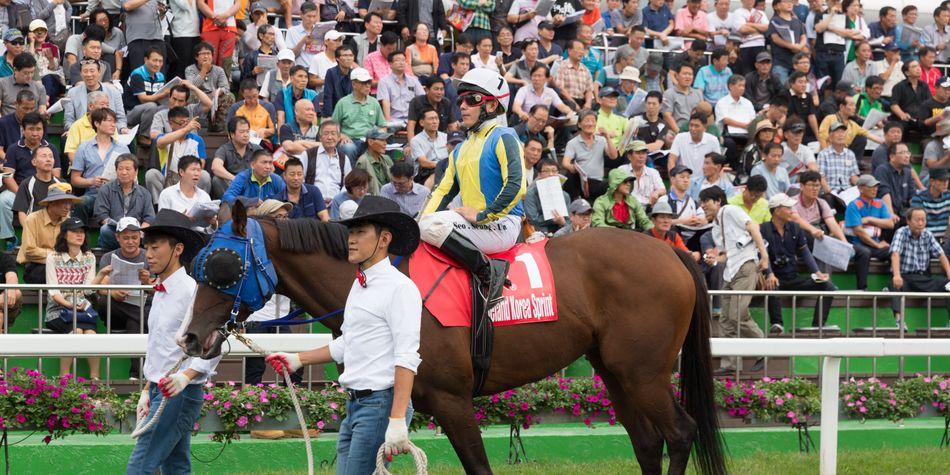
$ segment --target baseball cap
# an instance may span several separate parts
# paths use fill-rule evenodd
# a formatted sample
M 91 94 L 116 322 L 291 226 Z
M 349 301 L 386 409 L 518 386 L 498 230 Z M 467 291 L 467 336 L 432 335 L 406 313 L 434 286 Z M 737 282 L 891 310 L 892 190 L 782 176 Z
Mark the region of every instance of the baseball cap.
M 448 134 L 447 139 L 447 144 L 454 145 L 463 142 L 465 138 L 465 134 L 460 131 L 453 131 Z
M 266 13 L 266 11 L 267 11 L 262 2 L 255 2 L 251 4 L 250 12 L 252 13 L 252 14 L 259 11 Z
M 366 139 L 383 140 L 388 140 L 392 134 L 387 131 L 383 128 L 373 128 L 367 133 L 365 137 Z
M 569 212 L 572 214 L 586 214 L 592 212 L 592 208 L 590 204 L 584 198 L 578 198 L 569 204 Z
M 929 170 L 929 175 L 931 180 L 946 180 L 950 179 L 950 171 L 946 168 L 934 168 Z
M 341 32 L 336 30 L 328 30 L 324 35 L 324 40 L 334 40 L 334 41 L 342 39 L 345 35 Z
M 787 122 L 784 130 L 795 133 L 801 133 L 805 132 L 806 128 L 805 124 L 801 122 L 793 122 L 789 123 Z
M 646 151 L 648 150 L 647 144 L 641 140 L 634 140 L 629 143 L 626 148 L 624 152 L 625 153 L 629 151 L 635 152 Z
M 38 29 L 48 30 L 48 27 L 45 21 L 41 19 L 35 19 L 30 22 L 29 27 L 30 32 L 34 31 Z
M 862 174 L 864 175 L 860 175 L 857 181 L 857 186 L 861 186 L 872 187 L 877 186 L 880 182 L 872 175 L 866 174 Z
M 83 228 L 83 222 L 80 218 L 74 217 L 69 217 L 64 221 L 60 225 L 61 230 L 77 230 Z
M 235 199 L 243 204 L 245 208 L 253 208 L 257 207 L 261 204 L 261 200 L 259 198 L 246 196 L 240 196 Z
M 775 130 L 775 126 L 771 121 L 767 120 L 762 120 L 757 123 L 755 131 L 757 133 L 763 130 Z
M 141 230 L 141 226 L 138 220 L 135 217 L 127 216 L 122 218 L 117 222 L 116 229 L 117 232 L 122 232 L 126 230 L 130 230 L 135 231 Z
M 665 215 L 675 215 L 670 205 L 667 201 L 659 201 L 654 204 L 650 212 L 650 216 Z
M 607 86 L 602 88 L 601 89 L 599 93 L 599 97 L 616 96 L 614 97 L 619 96 L 619 92 L 615 89 L 613 87 Z
M 367 82 L 372 81 L 372 77 L 369 72 L 365 68 L 357 67 L 352 70 L 350 74 L 350 79 L 353 81 L 363 82 Z
M 640 72 L 638 68 L 633 66 L 626 66 L 623 70 L 619 78 L 621 80 L 630 80 L 639 83 L 641 82 L 640 76 Z
M 950 77 L 943 77 L 937 82 L 936 86 L 939 87 L 946 88 L 950 88 Z
M 538 25 L 537 29 L 542 30 L 542 29 L 546 30 L 554 30 L 554 26 L 552 22 L 550 21 L 541 21 Z
M 285 48 L 280 50 L 277 54 L 277 60 L 280 61 L 285 60 L 294 61 L 296 60 L 294 52 L 291 48 Z
M 755 58 L 756 63 L 768 61 L 771 62 L 772 58 L 770 53 L 765 51 L 762 51 L 757 54 Z
M 883 50 L 886 51 L 899 51 L 899 46 L 898 46 L 896 41 L 892 41 L 887 44 L 883 46 Z
M 847 130 L 847 125 L 843 123 L 836 121 L 831 124 L 829 128 L 829 132 L 833 132 L 842 129 Z
M 3 37 L 3 42 L 12 42 L 19 39 L 21 40 L 25 38 L 24 37 L 20 30 L 16 28 L 9 28 L 4 32 Z
M 690 168 L 684 165 L 680 164 L 678 164 L 671 170 L 669 176 L 672 177 L 684 172 L 688 172 L 688 173 L 692 174 L 693 172 Z
M 768 199 L 768 203 L 770 210 L 778 207 L 786 207 L 790 208 L 796 206 L 796 200 L 790 197 L 784 193 L 779 193 L 775 195 Z
M 853 85 L 850 81 L 839 81 L 835 87 L 835 92 L 844 92 L 850 95 L 854 95 L 856 92 Z

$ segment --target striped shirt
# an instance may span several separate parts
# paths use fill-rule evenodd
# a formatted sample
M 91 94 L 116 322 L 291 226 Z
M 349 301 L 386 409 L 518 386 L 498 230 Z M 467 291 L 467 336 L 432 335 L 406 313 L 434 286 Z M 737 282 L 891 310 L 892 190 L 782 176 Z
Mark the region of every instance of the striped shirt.
M 924 228 L 918 236 L 913 235 L 908 225 L 895 232 L 890 252 L 899 254 L 900 260 L 900 274 L 930 274 L 930 258 L 943 255 L 944 251 L 932 234 Z
M 910 202 L 912 207 L 919 207 L 924 209 L 926 213 L 927 219 L 926 229 L 939 240 L 944 239 L 950 216 L 950 191 L 945 191 L 938 197 L 934 198 L 929 190 L 921 190 L 912 197 Z
M 860 172 L 858 168 L 857 161 L 853 152 L 847 148 L 843 148 L 842 152 L 838 153 L 833 147 L 829 147 L 819 152 L 818 157 L 818 164 L 822 175 L 825 176 L 827 182 L 832 191 L 838 192 L 851 187 L 850 178 L 853 176 L 858 176 Z
M 555 78 L 555 84 L 562 89 L 573 99 L 583 99 L 587 91 L 593 91 L 593 80 L 590 72 L 581 62 L 575 66 L 573 62 L 569 60 L 565 60 L 560 63 L 557 74 Z

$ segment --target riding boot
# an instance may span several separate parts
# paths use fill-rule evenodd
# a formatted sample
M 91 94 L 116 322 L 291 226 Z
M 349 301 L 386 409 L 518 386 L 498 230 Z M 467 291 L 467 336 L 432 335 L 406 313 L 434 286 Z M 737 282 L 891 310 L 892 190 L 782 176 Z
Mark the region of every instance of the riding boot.
M 490 259 L 467 238 L 453 230 L 439 248 L 456 259 L 475 276 L 479 283 L 479 289 L 482 297 L 486 303 L 484 310 L 486 314 L 500 301 L 508 270 L 509 262 L 502 259 Z

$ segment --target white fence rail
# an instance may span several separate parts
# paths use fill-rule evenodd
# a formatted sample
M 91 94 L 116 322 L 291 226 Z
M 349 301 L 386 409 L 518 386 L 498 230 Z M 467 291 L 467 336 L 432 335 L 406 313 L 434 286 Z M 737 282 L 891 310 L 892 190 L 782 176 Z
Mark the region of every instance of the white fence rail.
M 841 357 L 923 356 L 950 356 L 950 339 L 904 340 L 898 339 L 866 338 L 796 339 L 792 340 L 712 338 L 711 343 L 713 356 L 760 356 L 780 357 L 809 356 L 822 358 L 822 406 L 820 428 L 820 474 L 827 475 L 836 473 L 839 388 Z M 128 335 L 0 335 L 0 357 L 119 356 L 143 356 L 147 335 Z M 330 336 L 325 334 L 254 334 L 253 339 L 264 348 L 283 351 L 299 351 L 324 345 L 330 341 Z M 253 356 L 257 354 L 233 338 L 229 338 L 230 355 L 241 356 Z

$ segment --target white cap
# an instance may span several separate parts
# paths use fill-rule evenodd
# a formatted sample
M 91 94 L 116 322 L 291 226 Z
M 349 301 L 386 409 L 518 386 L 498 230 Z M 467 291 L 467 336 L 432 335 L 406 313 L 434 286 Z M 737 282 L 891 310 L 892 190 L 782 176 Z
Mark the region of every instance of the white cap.
M 792 208 L 796 205 L 797 201 L 793 198 L 784 193 L 778 193 L 769 198 L 768 203 L 770 210 L 779 207 L 785 207 Z
M 40 29 L 48 30 L 47 24 L 44 20 L 40 19 L 35 19 L 30 22 L 28 31 L 34 31 Z
M 357 81 L 361 82 L 372 81 L 372 77 L 369 72 L 365 69 L 360 67 L 356 67 L 351 71 L 350 76 L 351 81 Z
M 138 220 L 135 217 L 127 216 L 118 220 L 116 228 L 117 232 L 121 232 L 127 230 L 131 230 L 136 231 L 141 230 L 141 226 Z
M 340 220 L 344 220 L 352 218 L 358 208 L 358 204 L 353 200 L 347 200 L 340 204 L 339 208 L 340 212 Z
M 324 40 L 335 40 L 333 41 L 339 40 L 345 36 L 342 32 L 335 30 L 330 30 L 326 32 L 324 36 Z
M 291 48 L 284 48 L 278 52 L 277 57 L 277 61 L 285 60 L 294 61 L 296 60 L 294 52 Z

